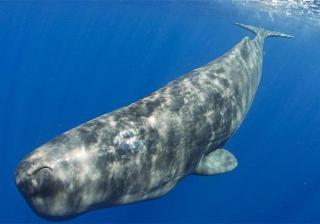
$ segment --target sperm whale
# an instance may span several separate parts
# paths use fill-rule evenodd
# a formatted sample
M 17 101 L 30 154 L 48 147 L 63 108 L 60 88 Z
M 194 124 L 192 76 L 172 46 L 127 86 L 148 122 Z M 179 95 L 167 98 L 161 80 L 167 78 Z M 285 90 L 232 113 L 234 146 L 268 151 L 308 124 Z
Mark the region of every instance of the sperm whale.
M 227 140 L 235 133 L 246 116 L 257 90 L 260 81 L 263 58 L 263 48 L 265 37 L 293 37 L 288 35 L 242 24 L 238 25 L 254 33 L 254 38 L 245 37 L 225 54 L 213 61 L 184 75 L 144 98 L 127 106 L 94 119 L 68 131 L 36 149 L 19 163 L 16 173 L 16 186 L 36 213 L 44 217 L 62 219 L 75 216 L 98 207 L 109 207 L 157 198 L 167 193 L 185 177 L 192 174 L 205 175 L 221 174 L 233 170 L 237 165 L 237 160 L 234 155 L 223 147 Z

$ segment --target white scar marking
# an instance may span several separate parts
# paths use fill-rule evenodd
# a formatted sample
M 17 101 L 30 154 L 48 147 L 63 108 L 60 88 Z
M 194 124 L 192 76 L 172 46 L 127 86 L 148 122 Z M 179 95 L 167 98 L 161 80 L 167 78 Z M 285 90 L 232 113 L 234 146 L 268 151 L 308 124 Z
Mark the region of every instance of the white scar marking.
M 118 146 L 123 150 L 128 150 L 128 152 L 133 150 L 134 151 L 145 151 L 146 149 L 146 147 L 143 142 L 139 139 L 139 135 L 137 131 L 133 129 L 126 129 L 128 130 L 124 130 L 120 131 L 115 137 L 114 136 L 113 143 Z
M 225 89 L 224 88 L 224 86 L 219 82 L 220 81 L 216 79 L 212 81 L 214 82 L 213 83 L 215 86 L 216 87 L 221 90 Z
M 204 116 L 205 116 L 207 121 L 211 121 L 213 118 L 214 113 L 213 110 L 211 110 L 206 112 L 205 111 Z
M 222 96 L 225 98 L 229 98 L 231 96 L 231 92 L 229 88 L 227 88 L 223 91 Z
M 153 116 L 148 117 L 147 120 L 149 125 L 153 128 L 156 126 L 156 120 L 155 116 L 151 115 Z
M 115 127 L 116 126 L 116 122 L 112 119 L 110 121 L 110 125 L 111 127 Z

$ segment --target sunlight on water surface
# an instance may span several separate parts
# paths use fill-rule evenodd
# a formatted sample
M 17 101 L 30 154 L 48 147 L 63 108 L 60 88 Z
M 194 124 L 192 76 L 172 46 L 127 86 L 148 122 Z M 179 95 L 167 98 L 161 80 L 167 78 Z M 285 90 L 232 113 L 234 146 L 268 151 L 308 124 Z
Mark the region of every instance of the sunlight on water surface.
M 252 8 L 256 10 L 267 12 L 272 19 L 276 16 L 287 16 L 294 17 L 298 19 L 309 20 L 315 24 L 320 25 L 320 0 L 232 0 L 232 3 L 241 6 L 248 8 Z

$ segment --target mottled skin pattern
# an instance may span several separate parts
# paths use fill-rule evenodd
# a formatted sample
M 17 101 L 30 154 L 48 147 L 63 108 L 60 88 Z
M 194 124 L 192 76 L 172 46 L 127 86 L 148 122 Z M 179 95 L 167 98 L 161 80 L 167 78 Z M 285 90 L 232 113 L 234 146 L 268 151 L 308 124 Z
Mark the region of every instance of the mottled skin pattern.
M 17 170 L 17 185 L 35 211 L 41 215 L 52 218 L 73 216 L 96 207 L 106 207 L 129 203 L 159 197 L 171 190 L 182 178 L 193 173 L 200 160 L 209 153 L 221 147 L 239 127 L 245 116 L 253 99 L 260 80 L 262 61 L 264 35 L 258 35 L 251 41 L 247 36 L 233 48 L 221 57 L 212 62 L 189 73 L 174 81 L 147 97 L 128 106 L 90 121 L 67 132 L 37 149 L 21 162 Z

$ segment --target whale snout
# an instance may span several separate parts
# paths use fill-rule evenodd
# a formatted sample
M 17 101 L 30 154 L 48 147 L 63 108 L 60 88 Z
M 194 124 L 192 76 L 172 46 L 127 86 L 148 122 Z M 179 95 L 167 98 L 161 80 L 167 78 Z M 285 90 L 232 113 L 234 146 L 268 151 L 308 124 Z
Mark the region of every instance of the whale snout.
M 39 158 L 30 156 L 21 161 L 16 170 L 15 178 L 16 186 L 27 202 L 37 214 L 44 218 L 53 219 L 66 216 L 73 212 L 77 207 L 73 208 L 69 208 L 69 202 L 72 201 L 67 191 L 74 188 L 68 186 L 70 183 L 61 178 L 65 178 L 64 174 L 54 162 L 50 161 L 46 158 Z
M 18 188 L 24 196 L 28 198 L 35 195 L 42 195 L 50 192 L 50 188 L 52 187 L 52 183 L 53 179 L 52 172 L 53 172 L 52 168 L 46 165 L 37 165 L 27 160 L 23 160 L 20 164 L 17 169 L 16 174 L 16 184 Z

